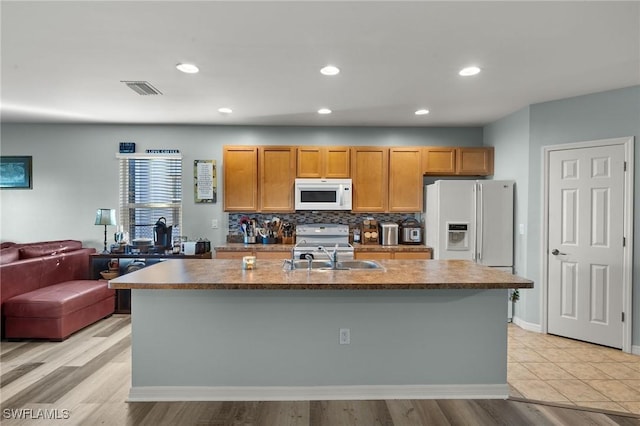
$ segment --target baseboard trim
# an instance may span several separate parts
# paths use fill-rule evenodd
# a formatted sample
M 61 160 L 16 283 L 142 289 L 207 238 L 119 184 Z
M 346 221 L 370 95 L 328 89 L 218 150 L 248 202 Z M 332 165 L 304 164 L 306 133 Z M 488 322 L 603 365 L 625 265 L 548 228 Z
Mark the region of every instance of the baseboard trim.
M 631 349 L 631 353 L 636 355 L 640 355 L 640 345 L 632 345 Z
M 128 402 L 187 401 L 280 401 L 303 400 L 340 400 L 405 399 L 507 399 L 509 390 L 507 384 L 492 384 L 484 385 L 467 384 L 463 385 L 430 385 L 332 386 L 223 386 L 219 387 L 199 386 L 147 386 L 131 387 Z
M 514 316 L 512 322 L 516 325 L 525 330 L 540 333 L 542 333 L 542 329 L 540 324 L 530 323 L 525 321 L 518 317 Z

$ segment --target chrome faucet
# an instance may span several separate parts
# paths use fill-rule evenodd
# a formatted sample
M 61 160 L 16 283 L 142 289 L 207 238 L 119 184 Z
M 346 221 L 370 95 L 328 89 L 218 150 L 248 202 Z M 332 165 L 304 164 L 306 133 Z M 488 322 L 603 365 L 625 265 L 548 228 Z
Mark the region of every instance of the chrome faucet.
M 286 259 L 285 258 L 283 267 L 284 266 L 288 265 L 288 270 L 295 270 L 295 251 L 298 246 L 303 243 L 306 243 L 306 240 L 302 240 L 297 242 L 291 250 L 291 257 L 290 259 Z
M 338 262 L 338 249 L 339 245 L 337 243 L 334 248 L 333 252 L 329 252 L 324 246 L 318 246 L 318 250 L 321 251 L 329 257 L 331 264 L 331 269 L 339 269 L 337 268 Z

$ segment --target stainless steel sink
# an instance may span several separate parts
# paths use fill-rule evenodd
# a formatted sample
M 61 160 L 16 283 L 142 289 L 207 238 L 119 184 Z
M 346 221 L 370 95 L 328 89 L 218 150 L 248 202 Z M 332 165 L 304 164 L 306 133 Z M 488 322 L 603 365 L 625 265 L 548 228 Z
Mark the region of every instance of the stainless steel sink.
M 375 261 L 367 260 L 352 260 L 338 261 L 337 267 L 334 269 L 331 266 L 331 262 L 324 260 L 312 260 L 310 263 L 306 260 L 295 260 L 293 263 L 294 269 L 299 270 L 304 270 L 308 269 L 315 270 L 369 270 L 384 269 L 384 267 Z M 284 266 L 285 270 L 289 265 L 288 261 L 286 261 Z
M 344 261 L 339 261 L 338 264 L 339 267 L 351 269 L 384 269 L 382 265 L 375 261 L 369 260 L 346 260 Z
M 324 260 L 312 260 L 310 264 L 310 268 L 312 269 L 331 268 L 331 262 Z M 306 260 L 295 260 L 293 264 L 295 269 L 309 269 L 309 262 Z

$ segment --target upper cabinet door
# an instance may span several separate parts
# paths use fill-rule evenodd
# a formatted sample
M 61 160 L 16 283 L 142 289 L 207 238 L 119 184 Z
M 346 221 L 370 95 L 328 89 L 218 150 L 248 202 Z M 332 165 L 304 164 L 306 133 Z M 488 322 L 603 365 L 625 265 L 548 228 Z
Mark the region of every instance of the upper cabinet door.
M 456 162 L 457 174 L 460 175 L 485 176 L 492 175 L 493 171 L 494 147 L 483 147 L 481 148 L 458 148 Z
M 423 147 L 422 164 L 423 173 L 427 175 L 445 176 L 450 175 L 485 176 L 492 175 L 493 169 L 494 147 Z
M 348 147 L 335 147 L 299 146 L 297 149 L 297 177 L 302 178 L 346 178 L 350 177 L 350 151 Z
M 322 147 L 308 146 L 299 146 L 297 149 L 297 177 L 302 178 L 318 178 L 323 177 L 322 175 L 324 168 L 324 164 L 323 151 Z
M 324 147 L 325 156 L 324 167 L 324 177 L 329 178 L 348 178 L 351 176 L 350 163 L 350 148 L 342 146 L 331 146 L 329 147 Z
M 258 207 L 258 148 L 254 146 L 225 146 L 223 152 L 223 207 L 225 211 L 237 211 L 246 212 L 257 211 Z
M 456 147 L 424 147 L 422 153 L 422 168 L 423 174 L 438 175 L 452 175 L 456 173 Z
M 421 164 L 422 156 L 422 147 L 407 147 L 405 148 L 390 148 L 389 155 L 389 210 L 391 212 L 420 212 L 422 209 L 423 187 L 423 176 Z
M 294 181 L 296 174 L 296 148 L 289 146 L 260 146 L 258 153 L 258 160 L 260 180 L 259 181 L 259 210 L 263 212 L 294 212 L 294 197 L 293 191 Z
M 358 212 L 383 212 L 387 211 L 388 193 L 388 157 L 389 149 L 382 147 L 353 147 L 351 150 L 351 177 L 353 181 L 353 211 Z

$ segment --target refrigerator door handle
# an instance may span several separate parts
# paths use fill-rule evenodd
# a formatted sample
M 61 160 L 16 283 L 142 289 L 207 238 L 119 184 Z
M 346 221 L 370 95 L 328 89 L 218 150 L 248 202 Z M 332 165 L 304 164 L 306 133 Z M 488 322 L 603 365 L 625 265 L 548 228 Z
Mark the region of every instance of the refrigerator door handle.
M 476 216 L 477 220 L 476 227 L 476 235 L 477 261 L 480 262 L 482 261 L 483 237 L 483 223 L 484 219 L 483 216 L 483 212 L 484 208 L 483 204 L 482 183 L 477 184 L 478 189 L 476 197 L 477 197 L 477 209 Z
M 476 182 L 473 186 L 473 214 L 474 222 L 477 222 L 478 208 L 478 192 L 479 190 Z M 471 257 L 474 262 L 478 262 L 477 242 L 478 238 L 477 233 L 477 223 L 473 224 L 474 241 L 471 247 L 472 251 L 472 255 Z

